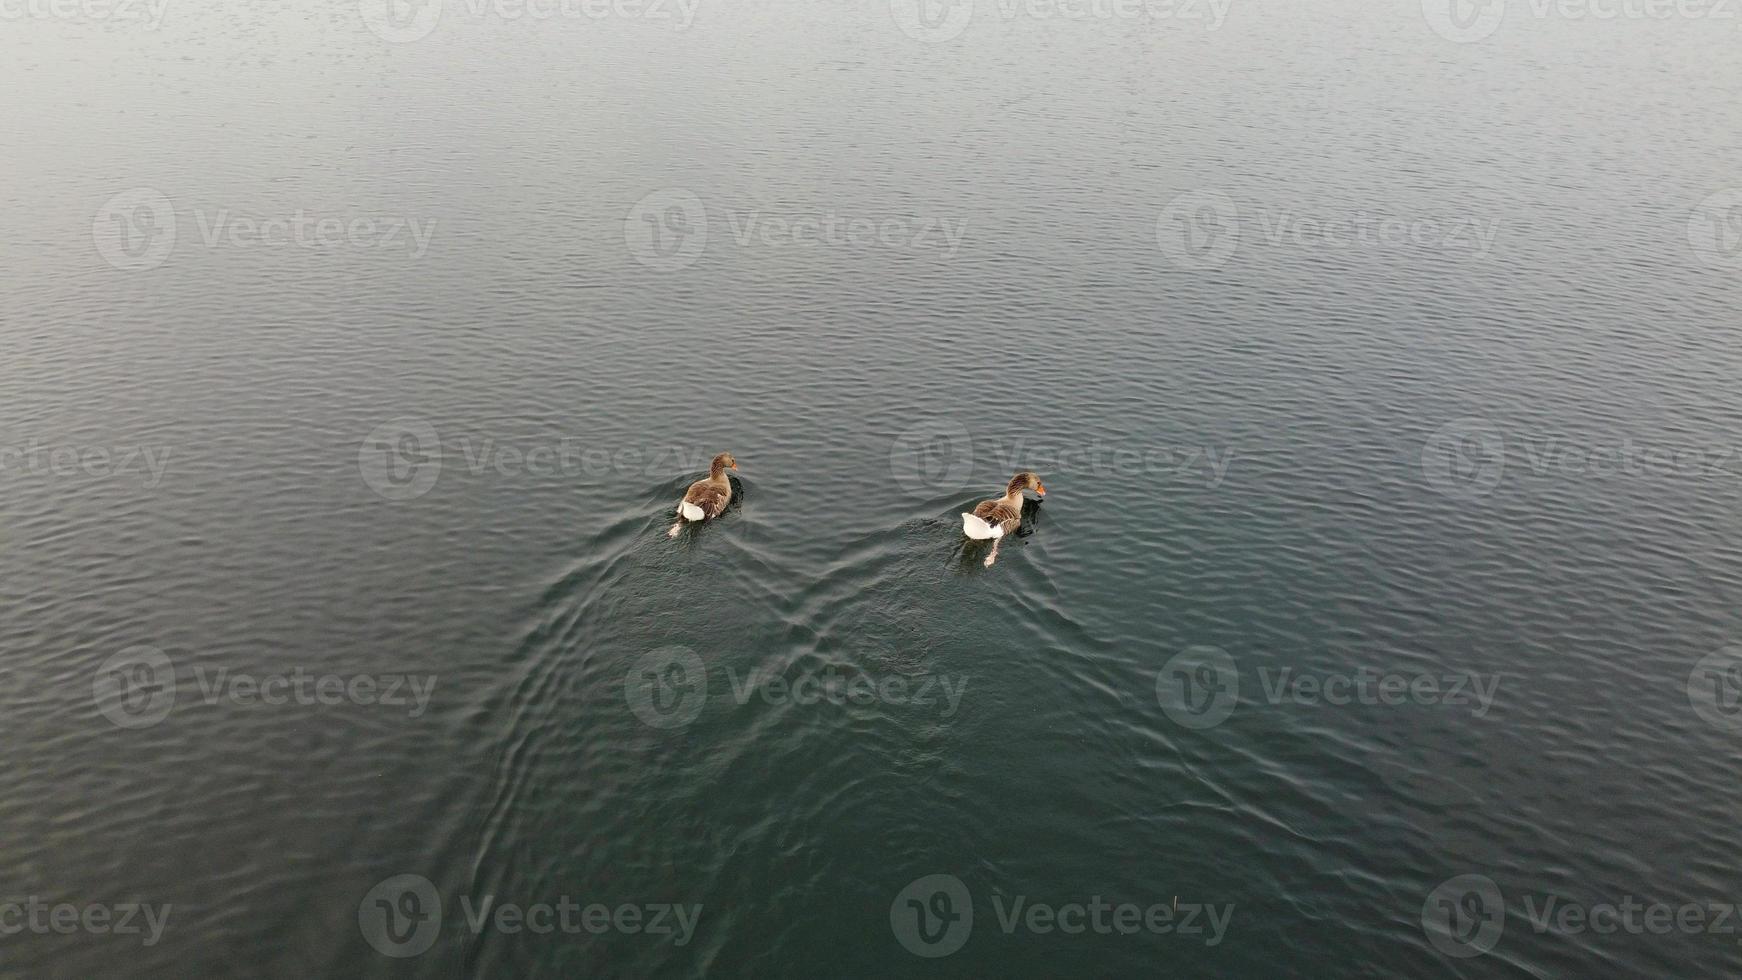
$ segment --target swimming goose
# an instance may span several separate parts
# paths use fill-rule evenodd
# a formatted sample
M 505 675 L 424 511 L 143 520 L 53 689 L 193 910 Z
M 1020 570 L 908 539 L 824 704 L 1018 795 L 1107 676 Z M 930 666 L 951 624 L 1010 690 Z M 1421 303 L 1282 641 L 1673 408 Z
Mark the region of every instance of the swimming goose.
M 725 510 L 732 496 L 730 480 L 725 474 L 726 469 L 737 470 L 738 466 L 731 453 L 723 452 L 713 457 L 709 476 L 692 484 L 677 507 L 678 519 L 668 533 L 668 537 L 677 537 L 686 521 L 699 522 L 716 517 Z
M 973 540 L 993 540 L 994 544 L 984 563 L 988 568 L 995 562 L 998 539 L 1017 529 L 1020 525 L 1025 490 L 1032 490 L 1044 498 L 1046 492 L 1043 484 L 1035 473 L 1021 470 L 1010 479 L 1003 497 L 980 502 L 972 512 L 962 512 L 964 535 Z

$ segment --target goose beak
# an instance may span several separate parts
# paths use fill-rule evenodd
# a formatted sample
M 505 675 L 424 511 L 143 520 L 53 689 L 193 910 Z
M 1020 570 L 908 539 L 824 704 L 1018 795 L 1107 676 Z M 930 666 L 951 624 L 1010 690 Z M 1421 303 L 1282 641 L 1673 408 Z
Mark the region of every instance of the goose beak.
M 1037 484 L 1036 491 L 1039 496 L 1044 497 L 1047 492 L 1043 484 Z
M 734 463 L 731 467 L 732 470 L 736 471 L 740 470 L 738 464 Z

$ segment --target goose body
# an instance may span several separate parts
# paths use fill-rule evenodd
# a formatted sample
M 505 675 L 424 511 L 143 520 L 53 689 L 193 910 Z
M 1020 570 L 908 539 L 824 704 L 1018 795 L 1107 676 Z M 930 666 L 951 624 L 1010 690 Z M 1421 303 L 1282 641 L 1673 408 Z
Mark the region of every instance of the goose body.
M 962 513 L 964 535 L 971 540 L 994 540 L 992 552 L 986 558 L 985 565 L 990 566 L 996 559 L 997 540 L 1020 528 L 1025 490 L 1032 490 L 1043 498 L 1046 491 L 1038 476 L 1030 471 L 1016 473 L 1007 486 L 1004 496 L 980 502 L 972 511 Z
M 668 532 L 669 536 L 676 537 L 686 522 L 701 522 L 718 516 L 725 511 L 732 497 L 731 483 L 726 474 L 726 469 L 738 470 L 736 459 L 729 453 L 720 453 L 712 459 L 709 477 L 693 482 L 677 506 L 678 520 Z

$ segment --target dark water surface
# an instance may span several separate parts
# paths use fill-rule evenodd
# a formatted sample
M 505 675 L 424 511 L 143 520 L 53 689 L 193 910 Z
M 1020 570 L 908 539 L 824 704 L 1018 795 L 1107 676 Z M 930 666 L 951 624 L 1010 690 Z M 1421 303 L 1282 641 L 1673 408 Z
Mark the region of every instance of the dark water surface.
M 15 976 L 1730 976 L 1742 969 L 1736 901 L 1742 570 L 1738 300 L 1742 298 L 1742 24 L 1723 16 L 1608 17 L 1509 0 L 1498 26 L 1403 1 L 1115 6 L 937 6 L 701 0 L 698 7 L 448 7 L 433 26 L 366 3 L 169 1 L 109 15 L 17 5 L 0 25 L 0 204 L 0 713 L 11 758 L 0 774 L 0 971 Z M 955 517 L 1026 466 L 1051 492 L 989 569 Z M 668 540 L 671 506 L 717 450 L 737 454 L 741 500 L 722 520 Z M 158 935 L 104 926 L 138 903 L 161 917 Z

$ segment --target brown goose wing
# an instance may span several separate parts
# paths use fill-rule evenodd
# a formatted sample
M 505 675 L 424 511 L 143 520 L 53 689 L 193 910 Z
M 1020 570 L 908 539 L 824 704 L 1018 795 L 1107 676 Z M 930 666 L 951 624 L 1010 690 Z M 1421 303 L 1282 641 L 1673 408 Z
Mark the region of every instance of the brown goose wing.
M 1021 512 L 1012 508 L 1000 500 L 986 500 L 975 507 L 974 515 L 992 525 L 1002 525 L 1005 533 L 1010 533 L 1020 525 Z
M 704 479 L 691 485 L 684 498 L 685 502 L 695 505 L 703 511 L 705 517 L 710 519 L 719 515 L 725 509 L 730 497 L 730 489 L 720 487 Z

